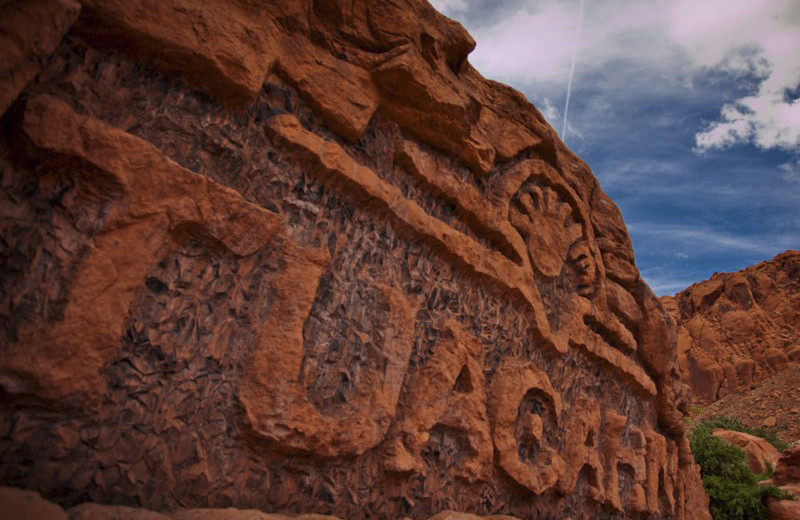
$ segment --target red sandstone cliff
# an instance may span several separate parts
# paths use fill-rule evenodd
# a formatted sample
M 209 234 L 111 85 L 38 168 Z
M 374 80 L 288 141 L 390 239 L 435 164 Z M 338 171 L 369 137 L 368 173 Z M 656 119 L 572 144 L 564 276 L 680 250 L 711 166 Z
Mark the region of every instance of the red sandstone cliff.
M 786 367 L 789 361 L 800 361 L 800 251 L 786 251 L 772 259 L 734 273 L 716 273 L 709 280 L 695 284 L 671 297 L 661 298 L 662 303 L 678 324 L 678 351 L 682 377 L 691 387 L 697 400 L 712 402 L 730 393 L 751 389 L 761 381 Z
M 426 517 L 445 509 L 520 516 L 708 518 L 707 503 L 683 430 L 680 409 L 685 403 L 670 321 L 635 267 L 631 243 L 619 211 L 582 161 L 566 148 L 536 109 L 519 92 L 481 77 L 466 59 L 475 44 L 461 26 L 436 12 L 424 0 L 329 2 L 325 1 L 35 0 L 6 4 L 0 30 L 1 63 L 0 223 L 0 340 L 0 484 L 34 489 L 66 506 L 89 500 L 158 509 L 231 506 L 294 513 L 329 513 L 348 518 Z

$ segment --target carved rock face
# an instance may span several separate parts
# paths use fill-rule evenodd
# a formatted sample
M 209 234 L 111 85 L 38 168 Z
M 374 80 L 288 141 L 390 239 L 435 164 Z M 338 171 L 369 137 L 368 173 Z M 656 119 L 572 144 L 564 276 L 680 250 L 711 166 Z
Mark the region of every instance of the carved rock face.
M 475 513 L 588 517 L 609 514 L 707 519 L 707 507 L 677 411 L 682 399 L 669 321 L 652 293 L 639 278 L 623 221 L 583 162 L 572 154 L 519 92 L 483 79 L 465 59 L 474 44 L 462 27 L 436 13 L 426 2 L 203 2 L 131 2 L 86 2 L 76 25 L 55 50 L 38 49 L 43 70 L 13 103 L 0 134 L 2 285 L 0 479 L 56 495 L 67 505 L 82 500 L 139 504 L 151 509 L 232 505 L 291 513 L 332 513 L 345 518 L 428 516 L 452 508 Z
M 571 246 L 567 257 L 572 285 L 580 296 L 589 296 L 593 293 L 595 283 L 597 279 L 597 267 L 591 251 L 585 241 L 578 241 Z

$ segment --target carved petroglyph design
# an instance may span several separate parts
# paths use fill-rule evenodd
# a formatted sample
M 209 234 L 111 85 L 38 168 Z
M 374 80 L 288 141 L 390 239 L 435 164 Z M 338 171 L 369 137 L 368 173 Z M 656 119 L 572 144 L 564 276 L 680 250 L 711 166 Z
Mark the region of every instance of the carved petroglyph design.
M 597 266 L 589 246 L 585 240 L 579 240 L 572 243 L 567 254 L 567 258 L 568 278 L 571 282 L 575 291 L 580 295 L 586 297 L 591 296 L 594 291 L 595 285 L 597 278 Z
M 397 160 L 406 170 L 419 179 L 433 192 L 457 206 L 461 215 L 478 234 L 488 237 L 498 250 L 524 268 L 529 268 L 529 258 L 525 243 L 497 205 L 490 202 L 480 190 L 473 186 L 457 179 L 449 172 L 437 168 L 432 157 L 412 141 L 403 140 L 396 153 Z
M 494 182 L 499 197 L 508 201 L 508 218 L 524 239 L 531 262 L 539 275 L 548 279 L 561 279 L 561 283 L 569 291 L 588 298 L 594 295 L 604 272 L 587 214 L 579 197 L 550 166 L 540 161 L 525 161 Z
M 566 472 L 566 465 L 561 455 L 548 446 L 543 436 L 543 421 L 550 420 L 552 429 L 557 428 L 562 411 L 561 397 L 553 388 L 546 374 L 530 363 L 512 358 L 505 358 L 497 370 L 490 386 L 489 407 L 493 441 L 498 454 L 500 467 L 519 483 L 538 495 L 553 487 Z M 536 400 L 536 406 L 523 407 L 526 401 Z
M 500 467 L 519 483 L 538 495 L 552 489 L 562 494 L 574 493 L 580 474 L 586 473 L 589 496 L 597 502 L 605 503 L 618 510 L 653 511 L 659 508 L 659 496 L 667 496 L 672 512 L 676 482 L 670 477 L 677 468 L 677 451 L 673 442 L 649 429 L 644 432 L 631 424 L 626 435 L 622 435 L 628 418 L 608 409 L 601 414 L 596 404 L 582 397 L 564 411 L 560 394 L 554 390 L 547 375 L 529 362 L 507 357 L 501 363 L 491 383 L 489 397 L 489 415 L 492 427 L 492 436 Z M 625 505 L 620 498 L 620 470 L 633 478 Z M 558 424 L 565 420 L 563 447 L 559 453 L 553 448 L 554 432 L 561 430 Z M 628 447 L 620 447 L 624 438 Z
M 43 95 L 28 101 L 23 130 L 35 145 L 47 151 L 84 161 L 95 170 L 83 176 L 80 166 L 67 170 L 91 188 L 98 185 L 96 196 L 103 198 L 119 195 L 110 204 L 110 211 L 96 236 L 88 256 L 79 267 L 63 320 L 50 324 L 37 324 L 22 333 L 20 339 L 10 347 L 0 364 L 0 382 L 8 392 L 31 392 L 49 398 L 58 398 L 76 392 L 95 398 L 103 391 L 104 384 L 99 372 L 111 359 L 118 348 L 129 306 L 159 252 L 170 239 L 189 232 L 209 237 L 235 255 L 246 256 L 267 245 L 283 221 L 279 215 L 247 202 L 237 192 L 178 166 L 145 141 L 93 119 L 77 114 L 65 102 Z M 49 124 L 53 117 L 59 120 L 59 125 Z
M 266 321 L 259 326 L 259 339 L 250 361 L 240 395 L 252 429 L 285 449 L 304 451 L 327 457 L 359 455 L 383 439 L 395 414 L 398 398 L 408 366 L 413 340 L 416 305 L 399 291 L 387 286 L 379 287 L 384 301 L 374 310 L 384 325 L 380 369 L 369 369 L 356 395 L 333 416 L 321 413 L 309 399 L 299 380 L 303 357 L 303 328 L 317 293 L 319 281 L 330 259 L 327 250 L 301 247 L 286 239 L 283 254 L 284 266 L 273 280 L 272 289 L 275 302 Z
M 525 239 L 526 245 L 533 262 L 542 275 L 549 277 L 558 277 L 566 261 L 569 250 L 582 235 L 581 224 L 574 220 L 572 210 L 569 204 L 562 200 L 557 192 L 548 186 L 528 181 L 514 197 L 511 205 L 509 219 Z
M 648 510 L 652 515 L 660 511 L 672 514 L 675 508 L 674 490 L 676 486 L 675 475 L 677 474 L 678 458 L 677 447 L 674 442 L 651 429 L 647 428 L 643 430 L 647 443 L 647 477 L 646 496 Z M 666 511 L 662 510 L 661 498 L 666 502 Z
M 643 369 L 583 323 L 580 317 L 596 313 L 588 299 L 580 297 L 570 299 L 570 307 L 562 313 L 571 320 L 576 320 L 574 326 L 553 332 L 547 322 L 546 313 L 529 264 L 519 265 L 497 251 L 492 251 L 427 213 L 416 203 L 403 197 L 399 189 L 380 178 L 375 172 L 356 161 L 336 143 L 328 141 L 305 129 L 293 114 L 272 117 L 268 124 L 268 132 L 279 146 L 296 156 L 318 175 L 321 180 L 395 219 L 407 230 L 427 240 L 431 246 L 468 269 L 495 283 L 503 294 L 516 295 L 532 309 L 536 329 L 541 344 L 564 354 L 572 344 L 616 368 L 647 393 L 656 395 L 655 385 Z M 542 161 L 525 161 L 521 167 L 516 168 L 493 188 L 498 199 L 507 201 L 498 206 L 503 214 L 509 214 L 509 202 L 520 186 L 534 174 L 549 179 L 557 174 Z M 626 344 L 635 345 L 630 335 L 620 332 L 619 337 L 626 339 Z M 591 238 L 591 227 L 581 226 L 584 236 Z M 599 278 L 603 272 L 601 264 L 596 264 L 595 277 Z M 577 212 L 582 222 L 587 217 L 580 208 Z M 578 277 L 588 276 L 577 269 Z
M 630 510 L 642 513 L 646 508 L 645 486 L 647 482 L 646 463 L 646 440 L 640 429 L 632 425 L 628 426 L 628 448 L 621 445 L 628 417 L 606 410 L 603 415 L 602 444 L 603 463 L 606 470 L 606 503 L 617 511 Z M 627 496 L 623 500 L 620 482 L 624 478 L 629 479 Z
M 486 389 L 482 366 L 483 346 L 479 341 L 465 333 L 457 323 L 447 323 L 444 328 L 444 335 L 437 344 L 432 357 L 422 369 L 409 376 L 407 384 L 408 392 L 398 417 L 385 464 L 387 470 L 398 473 L 412 472 L 424 474 L 423 452 L 432 441 L 430 433 L 438 428 L 463 440 L 458 458 L 452 469 L 452 475 L 473 482 L 486 479 L 492 467 L 492 446 L 486 409 Z
M 561 456 L 566 462 L 566 470 L 559 483 L 559 491 L 564 494 L 569 494 L 575 491 L 581 472 L 586 471 L 590 497 L 596 501 L 601 502 L 605 499 L 604 478 L 604 467 L 600 457 L 599 447 L 601 428 L 601 417 L 599 408 L 587 399 L 582 397 L 577 400 L 571 407 L 565 430 L 564 447 Z
M 569 150 L 522 93 L 483 78 L 467 61 L 474 42 L 459 24 L 437 13 L 427 1 L 81 0 L 47 0 L 36 0 L 13 10 L 17 21 L 51 20 L 33 27 L 1 23 L 0 45 L 18 76 L 0 78 L 0 106 L 11 104 L 0 128 L 0 385 L 0 479 L 54 494 L 63 502 L 137 503 L 151 509 L 242 506 L 293 514 L 325 512 L 343 518 L 424 518 L 445 509 L 527 518 L 670 517 L 704 520 L 704 494 L 679 420 L 681 399 L 669 321 L 638 273 L 624 219 L 583 162 Z
M 487 249 L 462 233 L 452 229 L 440 220 L 429 215 L 416 203 L 405 198 L 400 190 L 382 179 L 372 170 L 360 164 L 335 142 L 325 140 L 315 134 L 304 129 L 296 117 L 288 114 L 272 117 L 268 124 L 268 130 L 278 145 L 295 154 L 304 162 L 325 182 L 344 191 L 353 197 L 394 218 L 407 230 L 426 239 L 434 249 L 441 251 L 467 268 L 501 284 L 503 291 L 521 297 L 531 308 L 547 343 L 548 339 L 540 300 L 531 274 L 500 253 Z

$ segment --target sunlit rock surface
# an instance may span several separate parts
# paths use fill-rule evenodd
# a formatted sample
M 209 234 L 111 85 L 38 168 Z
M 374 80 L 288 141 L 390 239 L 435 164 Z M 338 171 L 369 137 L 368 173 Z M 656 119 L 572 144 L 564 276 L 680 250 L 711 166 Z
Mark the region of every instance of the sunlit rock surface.
M 690 385 L 697 400 L 712 402 L 728 394 L 750 389 L 771 375 L 784 369 L 790 361 L 800 361 L 800 252 L 789 250 L 772 259 L 734 273 L 718 273 L 708 280 L 695 284 L 671 297 L 663 297 L 662 302 L 678 324 L 679 360 L 683 379 Z
M 76 22 L 77 5 L 42 1 L 57 22 L 27 32 L 24 25 L 4 27 L 3 45 L 18 45 L 9 69 L 38 65 L 32 72 L 0 80 L 10 99 L 0 134 L 1 324 L 0 484 L 35 490 L 66 508 L 88 501 L 140 507 L 158 513 L 184 508 L 257 509 L 274 513 L 332 514 L 342 518 L 470 518 L 459 513 L 539 518 L 708 518 L 707 503 L 683 430 L 680 409 L 687 399 L 679 377 L 674 326 L 636 269 L 630 239 L 619 211 L 582 161 L 567 149 L 537 110 L 513 89 L 484 79 L 467 62 L 474 43 L 461 26 L 434 11 L 424 0 L 391 2 L 109 1 L 84 0 Z

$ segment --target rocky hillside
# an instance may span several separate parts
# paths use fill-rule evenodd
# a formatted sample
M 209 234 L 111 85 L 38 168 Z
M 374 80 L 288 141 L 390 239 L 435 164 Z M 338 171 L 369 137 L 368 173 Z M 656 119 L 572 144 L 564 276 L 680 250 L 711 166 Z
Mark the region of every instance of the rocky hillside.
M 786 251 L 773 259 L 734 273 L 717 273 L 708 280 L 693 285 L 672 297 L 661 297 L 662 304 L 678 323 L 678 344 L 680 368 L 683 379 L 690 385 L 697 400 L 709 403 L 733 393 L 754 389 L 759 383 L 785 368 L 790 361 L 800 361 L 800 251 Z
M 88 501 L 166 511 L 182 508 L 253 508 L 276 513 L 322 513 L 347 518 L 426 518 L 445 510 L 535 518 L 708 518 L 707 502 L 680 421 L 687 397 L 680 381 L 672 323 L 635 268 L 631 243 L 621 215 L 584 162 L 567 149 L 537 110 L 518 91 L 483 78 L 467 61 L 474 42 L 461 26 L 437 13 L 425 0 L 327 2 L 260 0 L 32 0 L 3 3 L 0 36 L 0 323 L 0 485 L 34 490 L 65 508 Z

